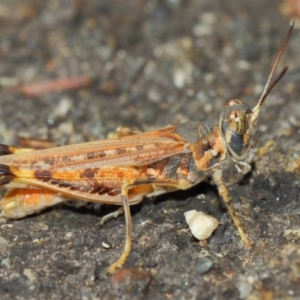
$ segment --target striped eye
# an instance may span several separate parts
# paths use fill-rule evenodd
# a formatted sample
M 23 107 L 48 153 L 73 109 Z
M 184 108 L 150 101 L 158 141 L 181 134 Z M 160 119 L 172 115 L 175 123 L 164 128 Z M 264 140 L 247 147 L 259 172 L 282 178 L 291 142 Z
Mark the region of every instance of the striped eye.
M 230 130 L 235 133 L 241 135 L 245 134 L 248 128 L 248 124 L 245 112 L 241 110 L 232 110 L 227 116 L 227 125 Z

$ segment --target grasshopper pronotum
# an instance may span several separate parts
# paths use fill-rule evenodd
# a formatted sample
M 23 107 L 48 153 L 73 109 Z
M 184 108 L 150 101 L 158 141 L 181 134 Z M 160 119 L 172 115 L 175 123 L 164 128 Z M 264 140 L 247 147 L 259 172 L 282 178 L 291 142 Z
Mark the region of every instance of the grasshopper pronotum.
M 0 203 L 0 208 L 4 217 L 17 219 L 39 211 L 45 208 L 70 199 L 78 199 L 91 202 L 111 204 L 122 206 L 117 212 L 124 212 L 126 224 L 126 236 L 124 250 L 119 259 L 107 269 L 111 273 L 123 265 L 131 249 L 131 218 L 129 206 L 140 202 L 146 196 L 159 194 L 181 189 L 187 189 L 202 181 L 208 175 L 212 176 L 225 203 L 242 240 L 248 248 L 251 243 L 244 231 L 239 218 L 235 213 L 230 201 L 230 196 L 222 178 L 222 165 L 226 157 L 230 155 L 239 171 L 248 171 L 257 149 L 256 144 L 256 124 L 259 113 L 265 99 L 272 89 L 287 71 L 286 66 L 271 84 L 272 78 L 292 32 L 294 23 L 292 22 L 275 60 L 264 89 L 256 106 L 252 110 L 236 99 L 228 101 L 224 110 L 217 121 L 195 122 L 189 122 L 144 133 L 127 130 L 121 130 L 118 137 L 110 139 L 67 146 L 38 150 L 9 147 L 5 145 L 0 145 L 0 186 L 9 190 Z

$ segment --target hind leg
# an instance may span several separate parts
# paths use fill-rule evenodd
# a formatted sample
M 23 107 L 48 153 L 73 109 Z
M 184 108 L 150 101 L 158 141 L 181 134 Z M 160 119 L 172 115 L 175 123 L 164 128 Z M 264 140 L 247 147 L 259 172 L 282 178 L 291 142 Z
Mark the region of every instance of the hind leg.
M 6 193 L 2 200 L 0 202 L 0 208 L 2 216 L 6 217 L 10 219 L 19 219 L 31 214 L 36 213 L 46 208 L 68 200 L 68 199 L 54 192 L 35 188 L 14 188 Z

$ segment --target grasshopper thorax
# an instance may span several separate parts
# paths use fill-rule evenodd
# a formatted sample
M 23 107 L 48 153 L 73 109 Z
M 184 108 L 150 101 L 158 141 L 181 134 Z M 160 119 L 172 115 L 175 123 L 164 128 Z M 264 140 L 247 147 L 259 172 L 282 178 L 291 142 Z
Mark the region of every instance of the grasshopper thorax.
M 241 161 L 250 162 L 252 158 L 252 154 L 249 158 L 249 150 L 254 150 L 256 141 L 255 135 L 256 131 L 256 121 L 252 121 L 253 111 L 243 104 L 241 100 L 235 99 L 228 101 L 226 105 L 225 110 L 220 114 L 219 124 L 227 150 L 231 156 L 235 161 Z

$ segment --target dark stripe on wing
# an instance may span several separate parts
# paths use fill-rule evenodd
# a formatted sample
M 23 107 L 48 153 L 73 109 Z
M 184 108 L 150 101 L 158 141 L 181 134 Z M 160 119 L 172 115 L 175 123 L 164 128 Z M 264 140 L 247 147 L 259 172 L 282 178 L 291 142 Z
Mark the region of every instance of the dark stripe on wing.
M 8 166 L 0 164 L 0 185 L 8 184 L 10 182 L 15 178 L 14 174 L 13 174 Z

